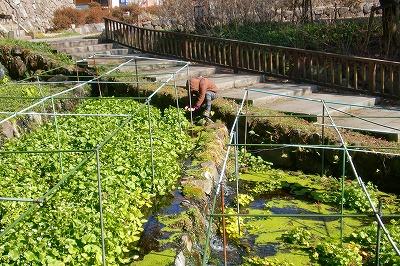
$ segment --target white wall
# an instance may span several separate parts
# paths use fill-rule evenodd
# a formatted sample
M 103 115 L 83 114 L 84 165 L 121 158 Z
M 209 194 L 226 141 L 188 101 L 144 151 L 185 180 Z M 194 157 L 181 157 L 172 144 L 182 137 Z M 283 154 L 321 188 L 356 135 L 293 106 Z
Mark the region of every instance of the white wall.
M 111 0 L 111 6 L 112 8 L 120 6 L 119 5 L 119 0 Z

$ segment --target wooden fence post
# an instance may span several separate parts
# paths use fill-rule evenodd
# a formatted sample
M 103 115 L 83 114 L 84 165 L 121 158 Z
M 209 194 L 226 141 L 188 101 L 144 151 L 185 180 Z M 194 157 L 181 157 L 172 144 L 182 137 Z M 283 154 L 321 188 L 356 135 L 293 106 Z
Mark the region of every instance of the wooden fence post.
M 183 58 L 186 60 L 188 60 L 188 37 L 187 35 L 183 35 Z
M 232 54 L 233 58 L 232 57 L 233 61 L 232 64 L 234 72 L 234 73 L 238 73 L 239 71 L 239 67 L 238 69 L 239 63 L 239 47 L 237 42 L 234 42 L 233 45 L 233 52 L 232 50 L 233 56 Z
M 369 64 L 369 70 L 368 72 L 369 80 L 368 84 L 369 82 L 368 90 L 371 95 L 373 95 L 375 91 L 376 87 L 376 63 L 370 61 Z
M 145 48 L 145 41 L 144 34 L 145 36 L 145 31 L 144 29 L 140 29 L 140 47 L 139 47 L 142 51 L 146 51 Z
M 294 59 L 295 69 L 294 78 L 295 82 L 299 83 L 300 81 L 300 75 L 301 71 L 300 66 L 299 56 L 297 51 L 295 51 L 294 54 Z

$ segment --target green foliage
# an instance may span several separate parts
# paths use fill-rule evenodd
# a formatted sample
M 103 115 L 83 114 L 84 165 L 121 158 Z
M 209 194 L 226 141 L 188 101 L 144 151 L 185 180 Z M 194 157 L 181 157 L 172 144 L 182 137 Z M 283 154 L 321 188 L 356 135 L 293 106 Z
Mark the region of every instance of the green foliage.
M 282 187 L 282 184 L 280 180 L 276 180 L 272 179 L 267 181 L 261 182 L 257 182 L 253 188 L 252 186 L 249 190 L 253 193 L 257 195 L 261 195 L 266 194 L 275 190 Z
M 281 178 L 285 175 L 283 171 L 281 170 L 274 169 L 270 169 L 265 172 L 265 175 L 267 180 L 258 182 L 255 182 L 254 186 L 248 188 L 250 192 L 255 194 L 256 195 L 261 195 L 266 194 L 275 190 L 282 187 L 282 183 Z
M 367 212 L 372 210 L 368 200 L 364 192 L 357 182 L 350 180 L 346 180 L 344 184 L 344 188 L 343 201 L 345 207 L 350 209 L 355 210 L 362 212 Z M 333 178 L 321 178 L 321 183 L 325 186 L 326 190 L 323 194 L 316 195 L 315 199 L 323 202 L 330 203 L 341 204 L 342 200 L 342 195 L 341 180 Z M 377 206 L 377 187 L 370 182 L 368 182 L 365 186 L 375 206 Z
M 232 200 L 236 207 L 239 202 L 239 206 L 244 207 L 245 207 L 249 206 L 252 201 L 254 201 L 254 197 L 252 195 L 246 194 L 238 194 L 238 197 L 236 197 Z
M 29 53 L 31 54 L 36 53 L 50 58 L 56 60 L 58 65 L 70 65 L 74 63 L 74 61 L 70 59 L 67 55 L 60 53 L 56 53 L 52 47 L 48 43 L 44 42 L 31 42 L 13 39 L 5 38 L 0 38 L 0 51 L 6 48 L 11 48 L 18 47 L 24 49 L 26 49 L 25 53 Z
M 299 245 L 303 247 L 309 247 L 310 245 L 310 241 L 312 237 L 312 235 L 307 229 L 300 227 L 295 227 L 294 229 L 288 232 L 285 232 L 282 236 L 283 239 L 286 243 Z
M 242 171 L 265 172 L 264 171 L 270 170 L 271 168 L 272 163 L 264 161 L 260 156 L 255 156 L 243 148 L 239 151 L 238 159 L 239 163 L 239 169 Z
M 55 86 L 43 85 L 39 86 L 23 84 L 13 83 L 10 82 L 0 87 L 0 104 L 3 112 L 15 112 L 23 109 L 33 104 L 41 98 L 48 96 L 61 91 L 65 90 L 65 86 Z M 68 108 L 69 111 L 79 100 L 70 98 L 69 100 L 61 100 L 55 99 L 54 103 L 57 112 L 63 112 Z M 43 112 L 43 110 L 52 110 L 52 102 L 50 99 L 34 107 L 30 108 L 29 112 Z M 29 119 L 25 116 L 22 115 L 17 117 L 18 119 L 18 124 L 28 125 L 29 129 L 30 127 Z M 72 91 L 64 94 L 65 97 L 76 97 L 76 91 Z M 88 90 L 82 90 L 85 92 L 79 91 L 83 94 L 88 94 Z M 11 90 L 12 95 L 9 94 Z
M 332 23 L 319 23 L 301 24 L 295 25 L 291 23 L 273 22 L 254 23 L 242 25 L 238 27 L 230 25 L 226 25 L 216 28 L 211 35 L 224 38 L 252 42 L 262 43 L 281 46 L 292 47 L 314 50 L 320 50 L 345 53 L 349 53 L 351 48 L 360 48 L 363 39 L 364 33 L 368 23 L 362 23 L 351 21 L 352 22 Z
M 343 266 L 354 265 L 352 266 L 362 265 L 362 256 L 358 253 L 360 253 L 360 246 L 352 242 L 348 244 L 343 245 L 343 247 L 328 240 L 329 241 L 324 241 L 318 244 L 312 257 L 317 260 L 321 265 L 328 266 Z
M 261 258 L 257 256 L 253 256 L 255 257 L 245 257 L 244 256 L 242 265 L 245 266 L 294 266 L 295 264 L 284 261 L 285 262 L 280 261 L 276 259 Z
M 0 80 L 0 85 L 3 85 L 7 83 L 8 82 L 8 78 L 9 77 L 5 76 Z
M 375 262 L 375 256 L 377 237 L 377 223 L 375 222 L 367 226 L 352 233 L 346 240 L 351 241 L 360 245 L 364 254 L 364 257 L 369 261 Z M 384 233 L 382 232 L 381 242 L 380 247 L 380 257 L 379 257 L 381 265 L 400 265 L 400 257 L 398 256 Z M 395 243 L 400 243 L 400 231 L 399 222 L 395 220 L 391 220 L 390 223 L 385 225 Z
M 103 100 L 89 100 L 75 109 L 75 113 L 86 114 L 136 114 L 126 121 L 126 117 L 112 116 L 70 116 L 57 118 L 57 135 L 54 121 L 37 128 L 34 133 L 25 135 L 19 139 L 7 141 L 3 147 L 3 151 L 29 151 L 33 153 L 20 153 L 0 154 L 0 194 L 5 197 L 40 198 L 47 192 L 49 196 L 45 202 L 34 208 L 32 213 L 1 238 L 0 247 L 0 265 L 101 265 L 101 234 L 99 224 L 99 211 L 97 181 L 97 165 L 94 153 L 82 151 L 94 149 L 103 143 L 99 153 L 107 258 L 108 265 L 119 265 L 127 263 L 139 248 L 137 244 L 142 229 L 144 210 L 151 207 L 155 194 L 163 195 L 173 189 L 181 171 L 179 160 L 192 146 L 188 136 L 181 132 L 176 122 L 177 111 L 174 107 L 165 111 L 163 117 L 160 111 L 152 107 L 151 114 L 154 154 L 154 179 L 152 171 L 152 160 L 149 143 L 149 127 L 147 108 L 140 108 L 140 104 L 132 100 L 101 99 Z M 1 231 L 12 223 L 30 206 L 23 203 L 1 201 L 0 206 Z M 57 153 L 35 153 L 41 150 L 53 150 L 58 149 L 76 152 Z M 54 186 L 62 180 L 62 184 L 57 190 Z M 183 121 L 183 127 L 188 126 L 189 122 Z M 112 132 L 116 133 L 105 142 Z M 50 189 L 55 189 L 51 194 Z
M 242 217 L 238 218 L 237 216 L 226 216 L 225 219 L 225 224 L 226 236 L 231 240 L 236 243 L 239 243 L 241 238 L 244 234 L 245 233 L 244 224 L 245 219 Z M 225 208 L 225 214 L 237 214 L 237 212 L 232 208 Z M 223 228 L 221 222 L 221 225 L 219 229 L 220 233 L 222 233 Z

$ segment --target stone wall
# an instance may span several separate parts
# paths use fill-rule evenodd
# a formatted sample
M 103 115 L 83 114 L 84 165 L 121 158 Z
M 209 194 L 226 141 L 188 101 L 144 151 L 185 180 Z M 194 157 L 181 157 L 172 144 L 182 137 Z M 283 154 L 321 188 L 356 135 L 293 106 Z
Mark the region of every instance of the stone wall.
M 73 0 L 0 0 L 0 14 L 12 15 L 14 21 L 18 21 L 27 31 L 34 32 L 44 32 L 52 27 L 52 22 L 53 14 L 55 10 L 61 7 L 69 7 L 67 6 L 75 7 Z

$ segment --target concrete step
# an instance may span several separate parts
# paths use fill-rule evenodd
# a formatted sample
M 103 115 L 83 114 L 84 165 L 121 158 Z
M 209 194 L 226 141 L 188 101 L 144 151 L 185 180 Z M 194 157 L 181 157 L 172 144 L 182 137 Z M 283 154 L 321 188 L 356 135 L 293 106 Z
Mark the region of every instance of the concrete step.
M 203 76 L 209 76 L 217 72 L 217 68 L 212 66 L 207 66 L 197 65 L 189 66 L 188 70 L 184 69 L 183 71 L 178 71 L 182 69 L 183 65 L 181 66 L 171 66 L 167 68 L 161 68 L 149 70 L 143 69 L 139 72 L 139 74 L 154 82 L 163 82 L 171 78 L 171 76 L 174 76 L 178 86 L 185 86 L 186 80 L 192 77 Z
M 223 73 L 217 73 L 217 74 L 209 76 L 207 77 L 211 80 L 216 84 L 218 88 L 220 93 L 222 93 L 225 91 L 233 91 L 242 88 L 254 85 L 259 83 L 263 81 L 262 75 L 246 74 Z
M 113 44 L 109 43 L 105 43 L 107 44 L 95 44 L 84 46 L 79 46 L 69 47 L 59 48 L 55 49 L 60 53 L 63 53 L 72 55 L 81 53 L 92 52 L 96 52 L 105 51 L 113 49 Z
M 224 96 L 224 92 L 227 91 L 243 90 L 243 87 L 252 85 L 258 83 L 261 79 L 261 75 L 233 74 L 235 73 L 219 73 L 218 67 L 216 68 L 214 73 L 208 73 L 202 74 L 197 72 L 201 70 L 201 69 L 192 72 L 192 68 L 190 71 L 189 78 L 193 77 L 202 76 L 206 77 L 212 81 L 216 85 L 219 90 L 218 95 L 225 98 Z M 187 78 L 181 79 L 177 81 L 177 86 L 185 87 Z
M 136 72 L 138 69 L 138 74 L 147 76 L 150 80 L 156 81 L 155 76 L 161 75 L 158 81 L 167 79 L 171 74 L 177 71 L 188 63 L 175 60 L 169 60 L 163 59 L 153 58 L 147 55 L 127 54 L 130 58 L 126 58 L 130 60 L 130 62 L 121 67 L 121 71 L 132 72 Z
M 99 43 L 98 38 L 86 37 L 88 38 L 83 38 L 79 36 L 63 38 L 62 37 L 53 39 L 45 40 L 43 41 L 50 44 L 57 52 L 66 54 L 71 56 L 72 60 L 80 60 L 86 58 L 92 57 L 96 54 L 101 55 L 124 55 L 128 54 L 129 50 L 128 48 L 115 48 L 114 44 L 110 43 Z M 95 62 L 97 65 L 110 64 L 110 63 L 114 64 L 118 62 L 125 62 L 125 59 L 117 59 L 113 61 L 105 60 L 103 56 L 103 59 L 95 60 L 97 59 L 92 59 L 88 60 L 88 65 L 94 65 Z
M 277 101 L 284 101 L 292 99 L 287 96 L 305 96 L 309 95 L 317 90 L 317 86 L 313 85 L 305 84 L 281 83 L 274 82 L 270 82 L 258 83 L 256 82 L 251 85 L 247 86 L 248 92 L 247 99 L 250 104 L 257 106 L 269 108 L 269 103 Z M 245 94 L 245 90 L 242 88 L 238 88 L 236 89 L 231 89 L 222 91 L 218 94 L 225 98 L 236 100 L 237 102 L 241 102 Z
M 220 91 L 218 95 L 224 98 L 236 100 L 238 102 L 242 101 L 247 90 L 247 99 L 250 104 L 281 112 L 303 118 L 309 121 L 319 124 L 323 122 L 327 126 L 335 126 L 367 134 L 386 139 L 390 141 L 400 141 L 400 108 L 385 109 L 377 106 L 380 102 L 380 98 L 371 96 L 328 93 L 318 92 L 316 85 L 285 83 L 267 82 L 250 86 L 245 89 L 232 89 Z M 328 114 L 334 119 L 332 124 Z M 325 116 L 324 121 L 322 117 L 323 113 Z M 325 103 L 326 109 L 324 110 L 324 105 Z
M 208 78 L 218 87 L 219 91 L 230 90 L 241 88 L 259 83 L 262 79 L 261 75 L 241 74 L 220 73 L 220 69 L 217 67 L 194 64 L 189 66 L 188 69 L 189 70 L 177 71 L 182 69 L 183 65 L 177 66 L 172 66 L 168 67 L 168 65 L 162 68 L 153 69 L 149 70 L 143 69 L 138 73 L 148 79 L 155 82 L 164 82 L 171 78 L 169 83 L 171 84 L 175 81 L 170 77 L 174 77 L 177 86 L 185 87 L 187 79 L 194 77 L 203 76 Z
M 349 114 L 342 114 L 342 115 L 333 117 L 333 121 L 335 125 L 339 127 L 370 134 L 372 135 L 392 141 L 400 142 L 400 108 L 392 108 L 388 109 L 377 106 L 366 106 L 364 107 L 360 107 L 356 110 L 351 111 Z M 332 126 L 332 122 L 325 120 L 325 124 Z
M 125 55 L 128 53 L 128 49 L 118 48 L 112 48 L 114 49 L 100 50 L 96 51 L 78 52 L 71 54 L 69 54 L 73 60 L 79 60 L 81 59 L 93 57 L 95 55 Z M 102 61 L 101 57 L 98 57 L 99 60 L 94 59 L 90 59 L 87 61 L 92 63 L 91 64 L 92 66 L 96 62 L 97 65 L 103 65 L 107 63 L 103 61 Z M 112 62 L 113 63 L 111 64 L 115 64 L 115 62 Z M 108 62 L 108 63 L 112 63 L 110 62 Z
M 308 116 L 310 121 L 320 121 L 324 111 L 323 104 L 324 102 L 327 107 L 329 114 L 335 115 L 343 114 L 340 112 L 349 112 L 360 109 L 364 106 L 373 106 L 378 103 L 380 99 L 376 97 L 344 94 L 314 92 L 314 93 L 300 97 L 288 98 L 285 100 L 272 102 L 267 105 L 268 109 L 276 110 L 291 114 L 304 116 Z M 324 115 L 328 115 L 326 111 Z
M 98 39 L 87 39 L 77 38 L 75 39 L 71 39 L 67 41 L 58 40 L 56 41 L 52 41 L 48 42 L 54 49 L 59 50 L 64 49 L 62 48 L 81 47 L 86 46 L 95 45 L 99 43 Z

